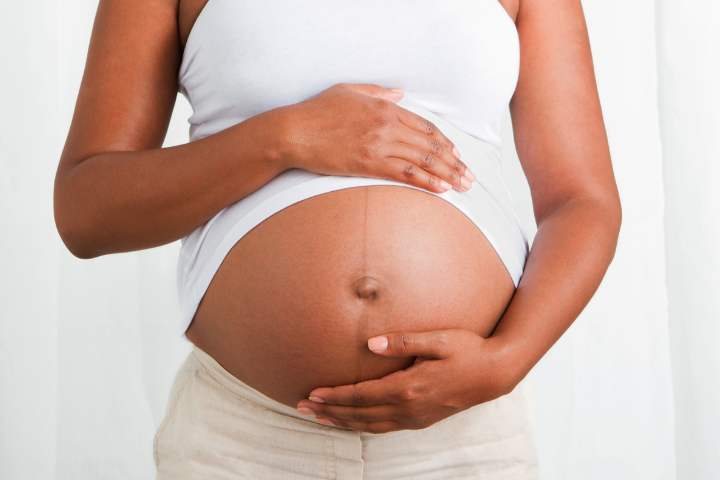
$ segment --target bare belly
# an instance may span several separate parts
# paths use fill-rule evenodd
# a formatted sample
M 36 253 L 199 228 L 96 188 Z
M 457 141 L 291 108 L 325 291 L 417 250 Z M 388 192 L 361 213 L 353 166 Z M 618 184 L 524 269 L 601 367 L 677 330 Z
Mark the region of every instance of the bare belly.
M 319 195 L 293 205 L 268 218 L 242 238 L 229 253 L 208 288 L 186 336 L 240 380 L 273 399 L 293 407 L 314 388 L 349 384 L 381 377 L 410 365 L 414 359 L 390 359 L 373 354 L 367 347 L 367 338 L 384 333 L 423 331 L 452 328 L 472 330 L 485 337 L 490 335 L 514 294 L 514 283 L 497 254 L 479 229 L 453 205 L 426 192 L 399 186 L 375 186 L 352 188 Z

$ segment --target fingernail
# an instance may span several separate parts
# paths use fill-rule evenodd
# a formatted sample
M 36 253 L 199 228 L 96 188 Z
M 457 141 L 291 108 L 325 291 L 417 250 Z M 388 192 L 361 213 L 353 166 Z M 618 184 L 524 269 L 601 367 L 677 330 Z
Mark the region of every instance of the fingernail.
M 459 160 L 461 157 L 461 155 L 458 149 L 454 146 L 453 149 L 453 153 Z
M 441 188 L 445 190 L 446 191 L 452 188 L 452 186 L 448 183 L 442 180 L 441 179 L 440 184 Z
M 392 88 L 394 89 L 389 89 L 392 91 L 396 93 L 403 93 L 405 92 L 401 89 L 400 89 Z
M 297 410 L 300 413 L 306 415 L 313 415 L 316 413 L 307 407 L 298 407 Z
M 325 403 L 325 401 L 321 398 L 314 396 L 309 396 L 309 400 L 310 400 L 317 403 Z
M 462 186 L 466 191 L 472 188 L 472 184 L 464 177 L 462 177 L 461 180 L 461 184 Z
M 475 181 L 476 180 L 476 176 L 471 172 L 469 168 L 466 168 L 464 175 L 471 183 Z
M 386 350 L 388 345 L 388 341 L 387 337 L 381 336 L 379 337 L 375 337 L 368 340 L 368 348 L 374 352 L 381 352 Z
M 323 417 L 316 417 L 316 421 L 321 424 L 329 426 L 335 426 L 335 423 L 331 420 L 329 418 Z

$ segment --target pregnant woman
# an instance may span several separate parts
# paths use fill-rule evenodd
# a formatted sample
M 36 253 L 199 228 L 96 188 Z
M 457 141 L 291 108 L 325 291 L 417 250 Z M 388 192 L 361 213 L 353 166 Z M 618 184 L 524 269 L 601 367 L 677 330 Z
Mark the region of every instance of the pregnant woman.
M 518 384 L 578 316 L 596 290 L 614 254 L 622 216 L 595 82 L 588 38 L 580 0 L 367 0 L 354 2 L 331 0 L 100 0 L 74 118 L 56 176 L 55 207 L 57 227 L 70 252 L 82 258 L 149 248 L 183 239 L 177 274 L 181 306 L 178 328 L 195 346 L 175 379 L 166 414 L 154 440 L 158 478 L 537 479 L 535 451 Z M 531 252 L 500 173 L 500 120 L 509 103 L 517 150 L 531 189 L 538 230 Z M 178 90 L 192 105 L 190 144 L 161 148 Z

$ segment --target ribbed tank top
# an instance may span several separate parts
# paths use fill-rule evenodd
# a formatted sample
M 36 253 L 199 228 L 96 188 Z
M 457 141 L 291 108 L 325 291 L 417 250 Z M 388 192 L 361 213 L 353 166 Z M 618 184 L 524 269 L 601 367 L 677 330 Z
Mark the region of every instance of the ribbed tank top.
M 396 104 L 433 122 L 459 149 L 463 160 L 478 178 L 470 192 L 451 191 L 436 195 L 456 206 L 476 224 L 496 250 L 517 287 L 528 255 L 528 242 L 501 174 L 501 119 L 514 92 L 519 73 L 519 42 L 515 25 L 497 0 L 313 0 L 304 2 L 285 0 L 209 0 L 197 19 L 188 38 L 179 73 L 180 90 L 194 108 L 190 120 L 190 141 L 209 136 L 268 110 L 303 101 L 338 83 L 363 83 L 403 89 L 406 95 Z M 323 193 L 360 186 L 391 185 L 416 188 L 406 184 L 384 179 L 320 175 L 296 168 L 285 171 L 252 194 L 231 205 L 183 239 L 178 266 L 178 288 L 181 310 L 177 331 L 185 333 L 207 288 L 228 252 L 249 231 L 271 215 L 295 203 Z

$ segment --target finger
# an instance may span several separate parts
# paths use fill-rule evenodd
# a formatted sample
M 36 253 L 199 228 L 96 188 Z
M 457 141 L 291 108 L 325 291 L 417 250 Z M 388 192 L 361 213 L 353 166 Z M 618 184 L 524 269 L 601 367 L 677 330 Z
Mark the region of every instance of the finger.
M 442 160 L 456 172 L 459 177 L 465 176 L 472 182 L 476 178 L 467 165 L 460 160 L 459 151 L 457 155 L 452 151 L 455 147 L 450 148 L 433 136 L 427 135 L 410 128 L 403 128 L 398 131 L 397 140 L 402 143 L 420 147 L 430 152 Z
M 319 403 L 325 403 L 335 405 L 342 405 L 360 407 L 365 407 L 377 405 L 383 405 L 393 403 L 394 399 L 398 398 L 406 381 L 406 374 L 404 370 L 400 370 L 380 379 L 361 382 L 357 384 L 334 387 L 326 387 L 318 388 L 312 391 L 309 396 L 309 400 Z
M 385 158 L 385 161 L 377 175 L 381 177 L 390 179 L 436 193 L 443 193 L 449 191 L 454 185 L 433 174 L 425 170 L 416 164 L 405 159 L 391 156 Z
M 441 359 L 446 358 L 450 355 L 452 348 L 452 331 L 448 330 L 441 330 L 437 331 L 412 333 L 393 333 L 375 337 L 368 339 L 368 346 L 374 353 L 385 356 L 392 357 L 409 357 L 414 356 L 428 358 Z
M 342 88 L 369 96 L 388 100 L 396 104 L 404 96 L 404 92 L 399 89 L 388 89 L 372 84 L 361 84 L 341 83 L 335 85 L 335 87 Z
M 326 425 L 331 424 L 335 426 L 343 427 L 366 433 L 379 434 L 388 433 L 392 431 L 396 431 L 401 429 L 401 425 L 394 421 L 387 421 L 363 423 L 338 418 L 318 417 L 317 420 L 318 422 Z
M 464 164 L 453 155 L 436 140 L 431 137 L 425 137 L 418 140 L 430 144 L 422 146 L 414 144 L 395 142 L 391 145 L 392 150 L 390 150 L 392 156 L 405 159 L 415 164 L 425 171 L 447 182 L 460 191 L 466 191 L 470 189 L 472 185 L 469 179 L 463 174 L 468 171 Z M 417 133 L 418 136 L 423 137 L 422 134 Z
M 460 154 L 453 142 L 444 135 L 438 127 L 428 120 L 404 108 L 397 108 L 397 117 L 399 121 L 409 128 L 427 136 L 431 136 L 437 140 L 442 144 L 457 157 L 460 158 Z
M 391 405 L 379 405 L 367 407 L 356 407 L 340 405 L 332 405 L 324 403 L 318 403 L 307 400 L 301 400 L 298 404 L 297 410 L 302 414 L 337 418 L 354 421 L 360 423 L 383 421 L 391 420 L 396 416 L 394 415 L 396 407 Z

